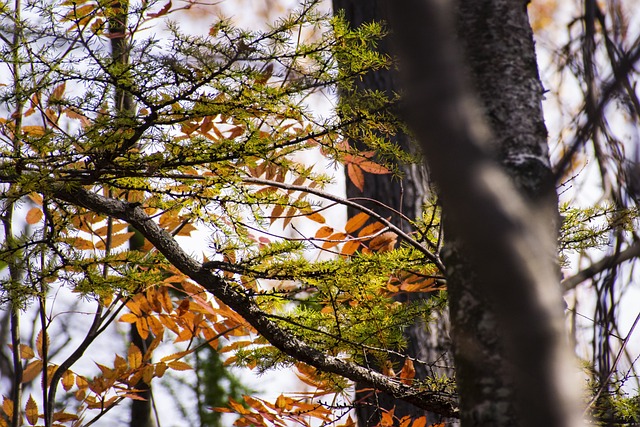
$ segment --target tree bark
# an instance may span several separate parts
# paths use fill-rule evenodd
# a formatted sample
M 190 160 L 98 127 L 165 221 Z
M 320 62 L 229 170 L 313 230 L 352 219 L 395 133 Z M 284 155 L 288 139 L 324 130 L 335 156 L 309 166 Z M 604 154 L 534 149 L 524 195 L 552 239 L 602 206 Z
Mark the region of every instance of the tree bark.
M 540 105 L 542 90 L 537 73 L 533 43 L 524 2 L 488 0 L 462 2 L 457 13 L 458 46 L 454 40 L 452 12 L 436 1 L 404 0 L 390 7 L 392 27 L 396 34 L 407 96 L 404 112 L 420 141 L 443 204 L 448 245 L 446 263 L 461 420 L 463 426 L 566 426 L 579 424 L 576 410 L 577 393 L 570 389 L 570 357 L 564 341 L 559 278 L 556 262 L 557 206 L 546 146 L 546 137 Z M 473 97 L 471 87 L 479 96 L 479 102 Z

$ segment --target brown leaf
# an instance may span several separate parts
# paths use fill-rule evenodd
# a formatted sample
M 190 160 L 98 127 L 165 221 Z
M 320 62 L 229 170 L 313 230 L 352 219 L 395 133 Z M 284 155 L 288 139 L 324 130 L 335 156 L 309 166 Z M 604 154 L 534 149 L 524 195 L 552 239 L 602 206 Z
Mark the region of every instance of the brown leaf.
M 373 251 L 380 252 L 385 252 L 393 250 L 397 241 L 397 234 L 393 232 L 389 231 L 381 234 L 373 238 L 369 243 L 369 249 Z
M 70 370 L 66 370 L 63 375 L 61 380 L 63 387 L 65 391 L 69 391 L 73 386 L 75 383 L 75 374 Z
M 40 358 L 44 358 L 44 349 L 43 344 L 46 344 L 46 348 L 49 348 L 50 341 L 48 333 L 47 335 L 43 334 L 43 330 L 40 330 L 36 338 L 36 350 Z M 46 339 L 46 342 L 43 340 Z
M 34 360 L 28 364 L 25 368 L 23 372 L 22 381 L 23 383 L 27 383 L 32 381 L 39 376 L 43 368 L 43 364 L 42 360 Z
M 49 105 L 53 102 L 59 101 L 62 97 L 65 91 L 66 83 L 63 82 L 63 83 L 58 86 L 54 89 L 49 97 L 48 102 Z
M 30 425 L 35 425 L 38 420 L 38 409 L 37 405 L 35 401 L 30 394 L 25 407 L 25 414 L 27 421 Z
M 8 416 L 6 417 L 12 418 L 14 405 L 12 400 L 5 396 L 3 396 L 3 401 L 2 408 L 3 412 Z
M 129 241 L 129 240 L 136 232 L 129 232 L 125 233 L 116 234 L 112 235 L 110 244 L 112 249 L 120 246 Z M 106 249 L 106 240 L 100 240 L 95 246 L 96 249 L 101 250 Z
M 349 219 L 345 225 L 345 231 L 348 233 L 352 233 L 363 226 L 367 221 L 371 217 L 362 211 L 354 216 Z
M 20 344 L 20 358 L 25 359 L 30 359 L 36 356 L 32 348 L 25 344 Z
M 57 422 L 63 423 L 71 421 L 74 421 L 79 419 L 78 415 L 59 411 L 60 412 L 55 412 L 53 415 L 53 420 Z
M 171 0 L 169 0 L 158 13 L 148 13 L 147 16 L 151 18 L 156 18 L 164 15 L 168 13 L 171 8 L 172 4 Z

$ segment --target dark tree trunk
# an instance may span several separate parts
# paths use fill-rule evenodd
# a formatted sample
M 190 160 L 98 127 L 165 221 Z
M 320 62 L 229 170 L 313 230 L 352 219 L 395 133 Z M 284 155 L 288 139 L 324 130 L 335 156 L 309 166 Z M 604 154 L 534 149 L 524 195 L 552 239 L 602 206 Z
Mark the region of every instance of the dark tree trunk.
M 362 191 L 353 184 L 347 176 L 346 183 L 347 198 L 360 199 L 360 203 L 385 217 L 392 217 L 392 221 L 403 230 L 409 232 L 413 231 L 412 226 L 393 210 L 400 212 L 412 220 L 421 216 L 423 211 L 423 206 L 430 194 L 430 188 L 425 164 L 400 164 L 401 178 L 388 175 L 365 174 L 365 183 Z M 435 360 L 440 367 L 452 364 L 448 356 L 449 341 L 446 324 L 446 319 L 440 318 L 438 328 L 431 324 L 429 329 L 420 321 L 404 331 L 408 343 L 407 354 L 431 365 L 416 363 L 416 378 L 422 379 L 435 373 L 452 375 L 452 372 L 434 367 Z M 437 422 L 439 419 L 414 406 L 383 393 L 374 394 L 369 390 L 357 394 L 358 407 L 357 412 L 359 426 L 377 425 L 380 419 L 380 408 L 388 410 L 394 408 L 394 416 L 401 417 L 407 415 L 414 417 L 429 415 L 429 422 Z M 334 13 L 342 12 L 352 28 L 368 22 L 386 22 L 386 0 L 361 1 L 357 0 L 333 0 Z M 369 72 L 359 84 L 362 89 L 380 90 L 391 96 L 399 90 L 397 70 L 393 68 Z M 392 142 L 400 146 L 403 150 L 415 154 L 419 152 L 417 146 L 407 134 L 398 134 Z M 391 53 L 391 37 L 386 37 L 378 43 L 378 50 L 386 55 Z M 394 360 L 396 371 L 402 367 L 404 360 Z M 359 211 L 348 207 L 348 217 L 354 216 Z M 412 295 L 412 298 L 428 298 L 428 295 Z M 358 141 L 352 141 L 355 145 L 366 150 Z M 365 388 L 357 383 L 356 390 Z M 370 202 L 366 200 L 374 200 L 381 203 Z

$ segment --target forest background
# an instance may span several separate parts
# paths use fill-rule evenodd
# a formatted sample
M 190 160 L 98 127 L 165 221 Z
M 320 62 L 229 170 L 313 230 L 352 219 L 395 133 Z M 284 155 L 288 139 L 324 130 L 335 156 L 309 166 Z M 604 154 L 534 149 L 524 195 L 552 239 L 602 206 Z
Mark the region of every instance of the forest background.
M 407 336 L 402 335 L 416 320 L 440 320 L 434 330 L 447 337 L 439 202 L 433 193 L 425 195 L 418 220 L 395 204 L 383 215 L 350 195 L 348 199 L 323 186 L 335 178 L 309 166 L 317 160 L 293 156 L 295 151 L 312 149 L 345 168 L 348 185 L 365 192 L 371 175 L 397 182 L 404 165 L 418 162 L 389 143 L 389 137 L 407 132 L 392 113 L 398 100 L 388 93 L 368 92 L 357 84 L 361 77 L 389 66 L 387 57 L 371 52 L 383 30 L 374 24 L 353 31 L 306 8 L 262 32 L 241 32 L 216 17 L 220 8 L 184 3 L 66 2 L 3 5 L 3 62 L 12 77 L 3 82 L 3 263 L 3 341 L 3 425 L 88 425 L 108 418 L 167 425 L 152 407 L 150 383 L 173 383 L 174 390 L 192 389 L 196 408 L 185 407 L 181 415 L 194 424 L 217 423 L 208 407 L 226 407 L 225 402 L 206 400 L 225 389 L 236 398 L 227 410 L 238 413 L 240 425 L 320 422 L 350 425 L 352 407 L 373 407 L 359 422 L 386 425 L 423 425 L 462 417 L 451 375 L 453 359 L 445 342 L 434 360 L 405 353 Z M 633 262 L 638 254 L 636 228 L 638 185 L 637 92 L 634 67 L 638 54 L 637 16 L 623 1 L 601 5 L 587 1 L 574 7 L 548 2 L 531 5 L 544 84 L 553 169 L 562 201 L 561 259 L 573 350 L 585 361 L 585 412 L 604 423 L 638 421 L 636 360 L 638 351 L 629 346 L 637 319 L 633 301 Z M 222 362 L 260 369 L 294 365 L 310 387 L 302 393 L 260 400 L 250 396 L 222 367 Z M 165 230 L 178 238 L 203 265 L 192 271 L 166 256 L 167 240 L 137 217 L 140 207 Z M 401 401 L 418 389 L 420 411 L 402 414 L 371 390 L 371 384 Z M 111 333 L 103 361 L 93 345 L 117 321 L 128 336 L 114 355 Z M 269 1 L 261 11 L 253 2 L 243 10 L 258 9 L 256 21 L 275 21 L 274 11 L 286 16 L 288 6 Z M 357 209 L 345 223 L 330 222 L 326 202 Z M 339 257 L 312 265 L 297 253 L 311 246 Z M 338 376 L 320 374 L 322 368 L 366 384 L 368 399 L 353 399 L 351 385 Z M 297 359 L 281 345 L 280 331 L 307 344 Z M 207 295 L 196 279 L 233 285 L 217 289 L 226 304 Z M 161 42 L 145 41 L 146 34 L 167 26 L 167 17 L 179 25 L 162 30 Z M 203 32 L 181 29 L 185 14 L 203 24 Z M 328 105 L 326 114 L 308 110 L 322 101 Z M 88 332 L 77 333 L 88 317 L 93 320 Z M 208 243 L 196 251 L 187 238 Z M 61 296 L 67 289 L 83 298 L 75 300 Z M 430 375 L 420 374 L 415 365 L 427 366 Z M 340 391 L 343 400 L 325 400 Z M 183 373 L 169 380 L 171 370 Z

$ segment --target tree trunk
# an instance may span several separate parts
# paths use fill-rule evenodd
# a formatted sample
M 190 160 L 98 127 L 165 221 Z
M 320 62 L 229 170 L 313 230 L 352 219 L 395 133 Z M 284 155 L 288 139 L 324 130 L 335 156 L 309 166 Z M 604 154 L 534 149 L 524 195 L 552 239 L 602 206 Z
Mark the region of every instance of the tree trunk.
M 357 200 L 363 205 L 385 217 L 391 216 L 393 223 L 408 232 L 414 231 L 411 224 L 385 206 L 401 213 L 412 220 L 422 215 L 424 204 L 431 193 L 425 164 L 398 164 L 402 177 L 398 178 L 389 175 L 365 174 L 364 189 L 360 190 L 346 176 L 346 193 L 348 198 Z M 449 346 L 447 319 L 440 318 L 428 327 L 420 321 L 408 328 L 405 333 L 408 346 L 406 350 L 407 354 L 432 366 L 415 362 L 416 379 L 423 379 L 435 373 L 453 375 L 451 371 L 435 368 L 435 361 L 440 366 L 451 366 L 453 362 L 449 358 Z M 430 423 L 438 422 L 439 418 L 401 400 L 396 399 L 384 393 L 374 393 L 370 391 L 356 392 L 358 422 L 360 426 L 378 425 L 380 418 L 380 409 L 390 410 L 394 407 L 394 415 L 400 418 L 406 415 L 417 417 L 428 414 Z M 386 22 L 386 0 L 373 0 L 364 2 L 357 0 L 333 0 L 333 10 L 337 13 L 341 12 L 353 28 L 368 22 Z M 359 83 L 360 88 L 382 91 L 390 96 L 399 91 L 397 70 L 393 68 L 370 71 Z M 416 154 L 420 150 L 407 134 L 401 133 L 396 136 L 392 142 L 400 146 L 404 151 Z M 384 37 L 378 44 L 378 51 L 384 54 L 391 54 L 390 37 Z M 393 360 L 396 370 L 401 368 L 405 360 Z M 360 211 L 348 207 L 348 217 L 352 217 Z M 411 298 L 428 298 L 428 294 L 411 294 Z M 363 150 L 368 150 L 357 141 L 350 142 Z M 367 389 L 363 384 L 357 384 L 356 390 Z
M 541 109 L 542 89 L 537 72 L 533 42 L 524 2 L 485 0 L 462 2 L 456 15 L 459 46 L 454 40 L 453 15 L 437 1 L 405 0 L 390 7 L 392 27 L 396 33 L 406 91 L 405 114 L 420 141 L 443 204 L 448 246 L 446 260 L 456 374 L 462 426 L 560 426 L 579 425 L 574 407 L 578 396 L 571 388 L 569 353 L 564 342 L 556 243 L 558 217 L 555 189 L 552 181 Z M 479 101 L 473 98 L 471 87 L 479 96 Z

